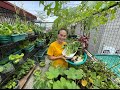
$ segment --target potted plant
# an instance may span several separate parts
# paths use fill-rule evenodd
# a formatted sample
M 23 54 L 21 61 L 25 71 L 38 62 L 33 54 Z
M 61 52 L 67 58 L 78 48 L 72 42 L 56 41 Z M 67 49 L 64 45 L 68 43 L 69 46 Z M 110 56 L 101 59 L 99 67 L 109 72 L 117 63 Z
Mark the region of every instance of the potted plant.
M 7 23 L 4 23 L 0 24 L 0 43 L 5 44 L 6 43 L 10 43 L 11 42 L 11 38 L 12 30 L 13 29 L 11 25 Z
M 12 79 L 14 80 L 10 80 L 6 85 L 1 88 L 5 89 L 19 89 L 19 80 L 18 80 Z

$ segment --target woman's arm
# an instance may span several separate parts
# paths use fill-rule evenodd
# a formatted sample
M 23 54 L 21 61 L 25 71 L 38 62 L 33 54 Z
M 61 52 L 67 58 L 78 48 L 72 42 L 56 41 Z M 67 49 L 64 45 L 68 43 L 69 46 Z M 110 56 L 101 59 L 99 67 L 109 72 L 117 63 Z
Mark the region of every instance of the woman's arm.
M 51 60 L 61 59 L 66 60 L 66 57 L 65 59 L 64 55 L 59 56 L 55 57 L 57 56 L 52 56 L 48 55 L 48 58 Z

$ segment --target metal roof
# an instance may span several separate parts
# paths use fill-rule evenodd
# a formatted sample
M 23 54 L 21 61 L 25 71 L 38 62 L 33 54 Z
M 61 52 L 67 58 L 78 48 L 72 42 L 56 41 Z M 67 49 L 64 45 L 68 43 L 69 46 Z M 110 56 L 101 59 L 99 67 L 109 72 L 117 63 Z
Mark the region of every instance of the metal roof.
M 14 12 L 16 12 L 14 6 L 16 5 L 11 4 L 10 2 L 4 1 L 0 1 L 0 7 L 10 10 Z M 23 14 L 24 11 L 26 13 L 26 17 L 28 17 L 33 20 L 37 19 L 37 17 L 26 11 L 21 8 L 20 8 L 16 6 L 17 7 L 16 8 L 20 9 L 20 10 L 19 14 L 23 16 L 24 16 L 24 12 Z

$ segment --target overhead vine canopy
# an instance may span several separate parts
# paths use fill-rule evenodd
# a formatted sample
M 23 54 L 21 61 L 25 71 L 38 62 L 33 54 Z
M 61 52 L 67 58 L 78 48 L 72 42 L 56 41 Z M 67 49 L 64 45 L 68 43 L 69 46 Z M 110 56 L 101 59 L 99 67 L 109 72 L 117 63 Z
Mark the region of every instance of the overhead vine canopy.
M 58 29 L 62 27 L 66 27 L 74 23 L 76 23 L 81 22 L 85 24 L 87 28 L 85 29 L 88 30 L 89 30 L 93 28 L 106 23 L 109 19 L 112 20 L 115 18 L 115 14 L 118 7 L 119 9 L 120 5 L 120 2 L 118 1 L 81 1 L 80 5 L 76 6 L 78 7 L 68 8 L 62 8 L 62 5 L 70 1 L 55 1 L 48 4 L 45 4 L 46 1 L 39 1 L 41 2 L 39 3 L 44 5 L 44 10 L 47 11 L 47 15 L 54 14 L 55 16 L 59 16 L 58 17 L 54 22 L 54 25 L 53 26 L 58 28 Z M 53 2 L 55 4 L 53 8 L 52 6 Z

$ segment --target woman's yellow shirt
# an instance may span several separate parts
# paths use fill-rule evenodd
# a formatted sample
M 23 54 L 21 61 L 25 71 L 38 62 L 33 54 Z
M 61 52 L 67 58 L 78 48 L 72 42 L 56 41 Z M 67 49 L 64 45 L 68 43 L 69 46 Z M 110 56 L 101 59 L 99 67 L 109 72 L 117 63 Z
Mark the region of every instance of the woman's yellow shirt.
M 51 56 L 57 56 L 55 57 L 62 55 L 63 48 L 62 48 L 66 43 L 67 42 L 62 42 L 64 43 L 60 44 L 56 41 L 52 42 L 54 43 L 51 43 L 48 49 L 47 54 Z M 57 60 L 53 60 L 52 65 L 52 66 L 56 67 L 61 66 L 67 68 L 68 66 L 68 64 L 65 60 L 61 59 L 55 59 Z

